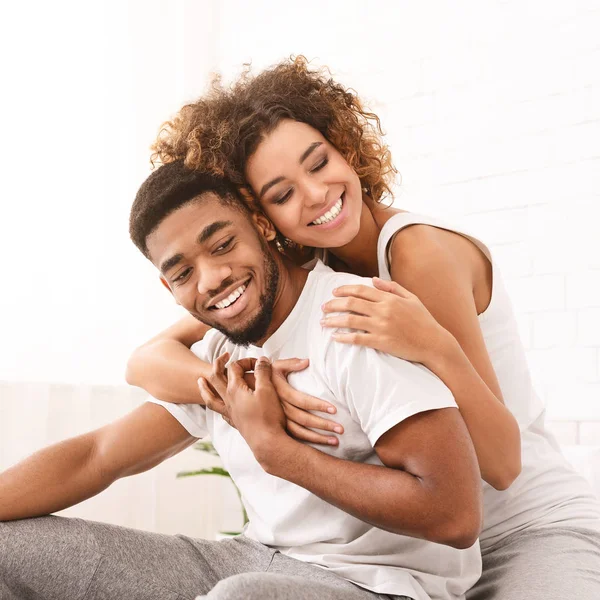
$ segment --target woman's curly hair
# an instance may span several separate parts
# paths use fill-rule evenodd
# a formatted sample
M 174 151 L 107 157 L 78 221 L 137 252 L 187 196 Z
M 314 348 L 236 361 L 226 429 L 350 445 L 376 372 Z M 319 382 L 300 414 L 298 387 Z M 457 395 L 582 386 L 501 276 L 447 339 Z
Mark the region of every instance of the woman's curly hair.
M 184 106 L 173 119 L 164 123 L 153 146 L 152 162 L 168 163 L 183 158 L 186 166 L 229 179 L 243 191 L 246 198 L 252 203 L 253 195 L 247 184 L 244 172 L 246 163 L 266 135 L 273 131 L 282 119 L 290 119 L 305 123 L 318 130 L 341 154 L 358 175 L 363 189 L 374 201 L 379 202 L 387 195 L 392 196 L 391 186 L 396 173 L 388 146 L 383 143 L 379 117 L 367 110 L 354 92 L 333 81 L 327 68 L 310 69 L 306 57 L 292 57 L 257 75 L 252 75 L 248 64 L 239 79 L 230 86 L 224 87 L 219 77 L 214 77 L 208 93 L 195 102 Z

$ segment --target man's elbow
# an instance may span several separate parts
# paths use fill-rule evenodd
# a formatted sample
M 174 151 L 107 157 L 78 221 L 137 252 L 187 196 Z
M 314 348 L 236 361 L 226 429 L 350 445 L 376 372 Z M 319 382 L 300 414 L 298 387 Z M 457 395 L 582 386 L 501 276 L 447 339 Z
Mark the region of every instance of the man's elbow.
M 468 528 L 463 528 L 454 535 L 442 542 L 444 544 L 456 549 L 467 549 L 474 545 L 477 541 L 480 533 L 480 528 L 475 528 L 472 527 Z
M 454 512 L 444 523 L 438 525 L 434 533 L 432 541 L 453 547 L 457 549 L 465 549 L 469 548 L 475 544 L 480 534 L 483 523 L 482 505 L 478 502 L 471 507 Z

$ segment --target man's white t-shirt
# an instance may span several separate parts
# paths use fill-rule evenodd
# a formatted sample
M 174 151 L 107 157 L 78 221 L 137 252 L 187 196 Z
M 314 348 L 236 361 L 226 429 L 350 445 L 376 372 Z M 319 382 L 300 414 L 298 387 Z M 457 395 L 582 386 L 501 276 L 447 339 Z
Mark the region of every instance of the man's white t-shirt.
M 466 551 L 384 531 L 353 517 L 299 486 L 264 472 L 239 432 L 228 425 L 220 415 L 197 405 L 174 405 L 151 399 L 163 406 L 193 435 L 199 438 L 210 435 L 224 465 L 240 490 L 250 519 L 245 535 L 294 558 L 326 568 L 366 589 L 379 593 L 408 596 L 417 600 L 447 600 L 461 598 L 481 575 L 481 560 L 478 542 Z M 264 355 L 273 360 L 298 357 L 310 359 L 310 366 L 304 371 L 290 375 L 289 380 L 294 388 L 328 401 L 337 407 L 336 420 L 345 428 L 338 447 L 317 447 L 322 451 L 344 459 L 382 466 L 373 446 L 381 435 L 408 417 L 427 410 L 456 407 L 452 394 L 436 376 L 424 367 L 363 347 L 338 343 L 331 339 L 332 330 L 320 327 L 321 305 L 332 297 L 333 289 L 342 285 L 359 283 L 371 286 L 371 280 L 344 273 L 336 273 L 319 261 L 309 275 L 299 300 L 286 320 L 261 348 L 236 346 L 218 331 L 212 329 L 192 350 L 208 363 L 224 352 L 231 352 L 231 361 Z M 402 510 L 402 506 L 390 506 L 390 510 Z

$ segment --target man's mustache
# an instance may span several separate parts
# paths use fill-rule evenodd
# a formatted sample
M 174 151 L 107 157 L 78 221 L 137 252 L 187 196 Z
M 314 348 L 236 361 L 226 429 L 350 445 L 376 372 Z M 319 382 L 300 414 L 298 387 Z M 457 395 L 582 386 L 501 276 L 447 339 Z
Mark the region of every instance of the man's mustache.
M 229 287 L 235 283 L 235 279 L 231 277 L 222 282 L 222 283 L 218 290 L 214 291 L 211 291 L 207 292 L 207 294 L 211 300 L 223 292 Z

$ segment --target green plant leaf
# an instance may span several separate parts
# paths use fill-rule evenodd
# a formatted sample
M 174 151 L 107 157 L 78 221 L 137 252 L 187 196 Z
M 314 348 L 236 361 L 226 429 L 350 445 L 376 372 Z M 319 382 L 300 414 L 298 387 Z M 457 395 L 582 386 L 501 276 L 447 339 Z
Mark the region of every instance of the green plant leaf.
M 209 468 L 192 471 L 184 471 L 177 473 L 176 477 L 179 478 L 195 476 L 200 475 L 216 475 L 226 477 L 230 477 L 229 472 L 221 467 L 213 467 Z
M 194 450 L 195 449 L 218 457 L 218 453 L 214 447 L 211 441 L 200 441 L 193 445 Z

